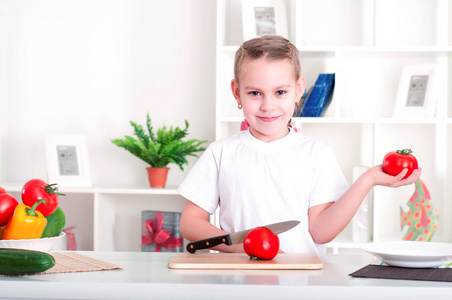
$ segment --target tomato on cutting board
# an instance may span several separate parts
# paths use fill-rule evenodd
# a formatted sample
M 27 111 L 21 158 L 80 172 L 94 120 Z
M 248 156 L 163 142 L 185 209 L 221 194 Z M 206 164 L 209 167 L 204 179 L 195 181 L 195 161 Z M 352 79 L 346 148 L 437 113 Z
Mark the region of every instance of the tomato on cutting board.
M 390 152 L 386 154 L 383 160 L 383 170 L 388 174 L 394 176 L 399 174 L 403 169 L 407 168 L 409 170 L 403 178 L 404 179 L 410 176 L 415 169 L 418 169 L 418 164 L 417 160 L 415 156 L 411 154 L 413 150 L 409 149 L 405 149 L 403 150 L 399 150 Z
M 280 242 L 278 236 L 268 229 L 264 227 L 257 227 L 250 231 L 246 236 L 244 242 L 244 250 L 250 257 L 250 259 L 257 258 L 257 259 L 268 260 L 272 259 L 278 254 Z

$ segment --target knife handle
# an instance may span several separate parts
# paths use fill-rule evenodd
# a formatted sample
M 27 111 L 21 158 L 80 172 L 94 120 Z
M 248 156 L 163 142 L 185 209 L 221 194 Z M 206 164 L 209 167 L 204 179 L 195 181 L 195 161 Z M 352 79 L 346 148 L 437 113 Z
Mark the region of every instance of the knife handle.
M 225 234 L 227 235 L 218 236 L 201 240 L 196 241 L 194 242 L 188 243 L 186 248 L 188 252 L 193 253 L 194 253 L 198 250 L 206 249 L 209 248 L 217 246 L 221 244 L 232 245 L 232 242 L 229 234 Z

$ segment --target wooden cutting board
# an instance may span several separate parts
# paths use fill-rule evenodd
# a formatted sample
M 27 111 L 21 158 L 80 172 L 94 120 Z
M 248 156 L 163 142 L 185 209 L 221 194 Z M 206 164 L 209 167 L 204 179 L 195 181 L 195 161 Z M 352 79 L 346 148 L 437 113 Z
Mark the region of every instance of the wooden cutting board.
M 197 253 L 193 254 L 189 253 L 177 253 L 172 256 L 167 266 L 172 269 L 278 269 L 283 270 L 322 269 L 324 264 L 316 254 L 278 254 L 273 260 L 252 260 L 244 253 Z

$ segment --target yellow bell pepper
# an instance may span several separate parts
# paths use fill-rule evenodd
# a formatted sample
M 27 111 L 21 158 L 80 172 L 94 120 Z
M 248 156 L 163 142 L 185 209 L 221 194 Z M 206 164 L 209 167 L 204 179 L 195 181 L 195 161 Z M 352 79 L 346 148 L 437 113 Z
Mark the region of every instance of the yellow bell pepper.
M 13 239 L 29 239 L 40 238 L 42 234 L 47 223 L 47 220 L 42 213 L 37 210 L 36 209 L 38 205 L 45 202 L 45 200 L 40 200 L 36 202 L 31 208 L 22 203 L 17 205 L 13 215 L 9 221 L 6 227 L 3 237 L 4 240 Z

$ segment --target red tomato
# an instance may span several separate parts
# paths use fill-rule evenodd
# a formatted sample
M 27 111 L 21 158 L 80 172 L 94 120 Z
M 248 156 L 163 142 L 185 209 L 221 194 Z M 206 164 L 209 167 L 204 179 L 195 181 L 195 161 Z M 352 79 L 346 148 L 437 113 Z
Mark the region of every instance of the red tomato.
M 0 187 L 0 194 L 5 193 L 6 193 L 6 190 L 4 188 Z
M 47 202 L 39 205 L 38 209 L 45 217 L 51 214 L 57 209 L 59 202 L 59 195 L 65 195 L 58 192 L 58 188 L 56 184 L 50 184 L 50 185 L 39 179 L 32 179 L 23 185 L 21 197 L 24 204 L 31 207 L 37 201 L 43 199 Z
M 273 259 L 277 254 L 279 250 L 279 237 L 272 232 L 268 229 L 264 227 L 257 227 L 250 231 L 246 236 L 244 242 L 244 250 L 250 257 L 250 259 L 256 258 L 266 260 Z
M 15 209 L 18 204 L 18 201 L 11 195 L 5 192 L 6 193 L 0 193 L 0 227 L 6 225 L 14 213 Z
M 408 170 L 407 174 L 402 178 L 404 179 L 410 176 L 415 169 L 418 169 L 418 163 L 416 157 L 411 154 L 413 150 L 409 149 L 405 149 L 403 150 L 399 150 L 390 152 L 386 154 L 383 160 L 383 170 L 388 174 L 394 176 L 399 174 L 403 169 L 407 168 Z

